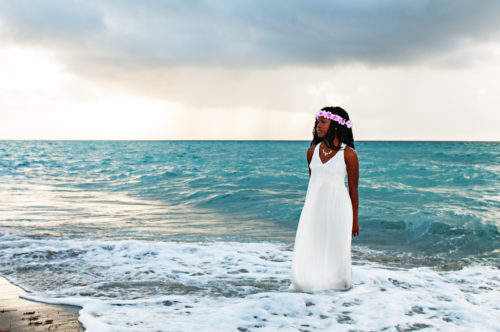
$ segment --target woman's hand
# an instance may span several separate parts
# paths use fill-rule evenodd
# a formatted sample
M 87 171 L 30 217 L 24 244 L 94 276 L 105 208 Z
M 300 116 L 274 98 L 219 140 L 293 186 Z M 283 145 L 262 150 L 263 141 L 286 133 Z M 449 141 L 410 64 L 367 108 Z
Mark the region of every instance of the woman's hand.
M 357 236 L 359 236 L 359 225 L 357 220 L 354 220 L 353 222 L 352 233 L 352 237 Z

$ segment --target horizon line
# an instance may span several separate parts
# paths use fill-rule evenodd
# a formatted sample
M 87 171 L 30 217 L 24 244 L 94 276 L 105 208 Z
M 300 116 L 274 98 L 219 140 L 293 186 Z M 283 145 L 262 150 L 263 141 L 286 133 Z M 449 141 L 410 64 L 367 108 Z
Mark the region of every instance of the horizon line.
M 294 139 L 286 140 L 288 139 L 279 139 L 275 140 L 271 139 L 0 139 L 0 141 L 35 141 L 58 142 L 68 142 L 72 141 L 79 142 L 77 141 L 84 142 L 88 141 L 92 142 L 115 141 L 132 142 L 136 141 L 141 142 L 173 142 L 177 141 L 179 142 L 186 141 L 201 142 L 205 141 L 210 142 L 238 142 L 236 141 L 247 142 L 310 142 L 310 140 Z M 402 140 L 398 139 L 394 140 L 390 140 L 376 139 L 372 140 L 368 139 L 369 140 L 356 140 L 353 142 L 422 142 L 461 143 L 500 143 L 500 140 L 410 140 Z

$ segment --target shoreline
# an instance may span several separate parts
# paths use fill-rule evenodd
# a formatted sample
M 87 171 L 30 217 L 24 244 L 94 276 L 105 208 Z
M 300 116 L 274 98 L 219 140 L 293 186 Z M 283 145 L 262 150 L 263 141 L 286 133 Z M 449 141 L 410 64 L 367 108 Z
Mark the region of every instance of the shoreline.
M 84 329 L 78 320 L 80 307 L 47 304 L 24 299 L 18 296 L 26 293 L 23 289 L 11 283 L 4 277 L 0 276 L 0 332 L 50 331 L 84 332 Z

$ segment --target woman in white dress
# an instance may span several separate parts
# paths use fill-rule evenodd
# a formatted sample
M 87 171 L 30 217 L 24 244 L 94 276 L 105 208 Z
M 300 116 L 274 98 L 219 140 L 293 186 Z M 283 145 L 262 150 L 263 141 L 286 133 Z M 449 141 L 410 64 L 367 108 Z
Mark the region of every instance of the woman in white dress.
M 311 145 L 307 152 L 310 178 L 304 205 L 300 217 L 295 240 L 292 265 L 290 291 L 313 292 L 331 289 L 348 289 L 352 287 L 351 264 L 351 243 L 352 237 L 359 235 L 358 214 L 358 186 L 359 170 L 357 153 L 354 149 L 354 141 L 352 131 L 352 124 L 346 111 L 339 107 L 325 107 L 316 114 L 316 118 Z M 346 174 L 349 190 L 345 185 Z

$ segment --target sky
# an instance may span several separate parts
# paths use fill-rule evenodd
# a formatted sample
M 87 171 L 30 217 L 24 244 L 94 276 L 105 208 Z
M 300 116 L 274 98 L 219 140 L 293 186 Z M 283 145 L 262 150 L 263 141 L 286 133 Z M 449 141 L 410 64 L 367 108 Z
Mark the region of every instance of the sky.
M 500 1 L 424 0 L 337 1 L 259 0 L 181 0 L 165 1 L 143 0 L 102 1 L 92 0 L 0 0 L 0 139 L 94 139 L 311 140 L 315 112 L 325 106 L 341 106 L 349 113 L 355 140 L 433 140 L 500 141 L 500 36 Z

